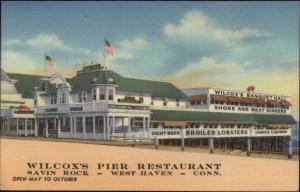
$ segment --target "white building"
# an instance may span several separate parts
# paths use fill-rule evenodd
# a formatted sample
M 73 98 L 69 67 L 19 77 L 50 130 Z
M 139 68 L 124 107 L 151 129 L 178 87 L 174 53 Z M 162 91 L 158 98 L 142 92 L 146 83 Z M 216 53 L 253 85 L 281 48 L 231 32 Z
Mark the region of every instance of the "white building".
M 106 140 L 126 139 L 130 140 L 135 138 L 140 140 L 157 139 L 161 142 L 175 144 L 181 141 L 185 141 L 187 145 L 208 145 L 212 147 L 230 147 L 250 150 L 251 146 L 256 150 L 280 151 L 282 146 L 291 135 L 291 128 L 296 122 L 291 115 L 291 105 L 289 96 L 280 96 L 251 92 L 205 88 L 199 89 L 180 90 L 170 83 L 130 78 L 123 76 L 105 68 L 99 64 L 84 66 L 73 78 L 65 78 L 57 74 L 47 77 L 11 74 L 17 79 L 30 79 L 30 81 L 22 81 L 21 91 L 28 95 L 28 86 L 32 94 L 34 104 L 34 108 L 26 110 L 8 109 L 3 112 L 2 130 L 3 134 L 8 132 L 26 136 L 30 134 L 37 136 L 65 138 L 97 139 Z M 25 113 L 30 116 L 23 127 L 19 126 L 17 114 Z M 10 122 L 15 122 L 13 127 Z M 270 140 L 265 142 L 266 138 Z

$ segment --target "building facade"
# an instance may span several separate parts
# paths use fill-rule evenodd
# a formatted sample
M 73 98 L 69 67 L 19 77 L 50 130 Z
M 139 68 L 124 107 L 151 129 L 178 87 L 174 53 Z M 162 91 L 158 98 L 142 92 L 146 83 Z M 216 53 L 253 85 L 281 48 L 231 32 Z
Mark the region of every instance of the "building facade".
M 100 64 L 86 65 L 72 78 L 65 78 L 57 74 L 50 77 L 37 77 L 32 81 L 30 90 L 32 95 L 34 106 L 28 110 L 14 109 L 8 109 L 2 110 L 2 133 L 28 136 L 29 135 L 46 137 L 109 140 L 155 140 L 165 144 L 177 144 L 183 140 L 186 145 L 217 147 L 237 148 L 249 151 L 250 149 L 272 151 L 281 151 L 284 143 L 291 144 L 291 127 L 296 123 L 291 114 L 291 102 L 289 96 L 279 96 L 261 93 L 207 88 L 199 89 L 180 90 L 170 83 L 129 78 L 107 69 Z M 16 78 L 26 78 L 26 76 L 11 74 Z M 20 122 L 20 115 L 27 115 L 24 121 Z

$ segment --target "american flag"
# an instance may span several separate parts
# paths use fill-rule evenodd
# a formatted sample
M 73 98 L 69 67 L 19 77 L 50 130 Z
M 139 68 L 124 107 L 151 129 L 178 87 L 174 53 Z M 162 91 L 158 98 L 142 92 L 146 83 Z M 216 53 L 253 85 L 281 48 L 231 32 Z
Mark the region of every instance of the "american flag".
M 46 55 L 45 58 L 46 61 L 49 66 L 54 66 L 55 64 L 55 62 L 50 56 Z
M 110 42 L 106 40 L 104 40 L 105 42 L 105 50 L 111 54 L 114 55 L 115 51 L 115 50 Z

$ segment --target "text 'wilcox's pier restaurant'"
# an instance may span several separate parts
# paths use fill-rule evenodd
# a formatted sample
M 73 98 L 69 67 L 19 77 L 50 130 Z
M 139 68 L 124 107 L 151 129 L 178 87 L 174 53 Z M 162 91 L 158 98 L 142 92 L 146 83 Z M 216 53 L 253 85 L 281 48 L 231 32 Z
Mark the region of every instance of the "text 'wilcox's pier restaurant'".
M 107 69 L 100 64 L 83 66 L 73 78 L 64 78 L 58 74 L 48 77 L 20 74 L 6 73 L 1 69 L 1 82 L 16 88 L 17 93 L 5 93 L 6 95 L 13 94 L 20 94 L 24 97 L 32 99 L 33 106 L 13 105 L 1 110 L 1 127 L 2 135 L 89 139 L 102 140 L 154 140 L 163 144 L 179 145 L 183 143 L 187 146 L 209 146 L 212 152 L 214 148 L 227 148 L 244 150 L 250 152 L 251 150 L 281 152 L 284 145 L 289 145 L 289 152 L 292 153 L 291 128 L 296 122 L 291 115 L 292 107 L 290 97 L 286 96 L 257 93 L 252 90 L 244 91 L 239 91 L 210 88 L 201 88 L 181 90 L 170 83 L 129 78 Z

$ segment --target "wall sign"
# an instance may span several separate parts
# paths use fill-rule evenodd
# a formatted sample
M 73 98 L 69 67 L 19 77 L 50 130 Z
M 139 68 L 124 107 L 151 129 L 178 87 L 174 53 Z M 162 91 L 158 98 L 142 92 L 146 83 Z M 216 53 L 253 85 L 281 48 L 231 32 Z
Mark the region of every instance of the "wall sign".
M 83 111 L 83 106 L 78 106 L 76 107 L 70 107 L 70 111 Z
M 14 114 L 34 114 L 34 111 L 32 110 L 14 110 Z
M 45 112 L 57 112 L 58 110 L 58 108 L 47 108 L 46 107 Z
M 124 99 L 118 99 L 118 102 L 123 103 L 138 103 L 139 104 L 143 102 L 140 100 L 136 100 L 135 97 L 125 96 Z
M 186 138 L 223 138 L 228 137 L 226 138 L 235 137 L 253 137 L 274 136 L 290 136 L 291 134 L 291 130 L 290 128 L 278 129 L 268 129 L 264 128 L 264 129 L 242 128 L 225 128 L 227 129 L 221 128 L 200 128 L 176 129 L 157 129 L 153 128 L 149 130 L 149 137 L 153 139 L 153 138 L 157 137 L 159 139 L 177 139 L 182 137 L 182 135 Z

